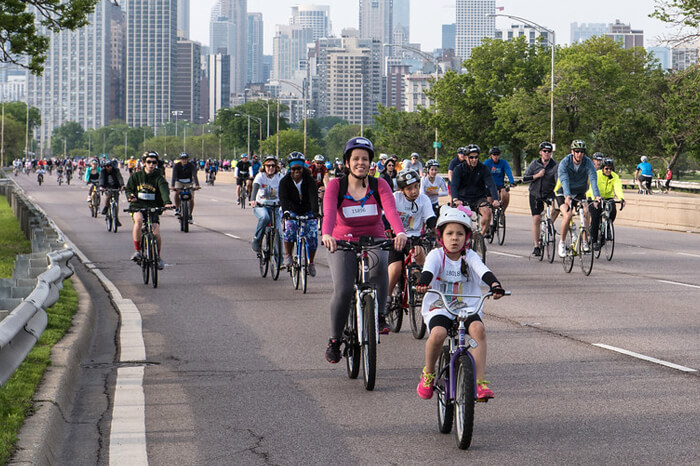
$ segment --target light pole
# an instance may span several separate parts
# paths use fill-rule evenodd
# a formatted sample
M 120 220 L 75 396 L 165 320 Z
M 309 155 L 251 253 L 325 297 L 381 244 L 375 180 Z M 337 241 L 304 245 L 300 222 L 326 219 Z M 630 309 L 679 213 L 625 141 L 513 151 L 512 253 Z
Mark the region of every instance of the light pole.
M 547 39 L 551 47 L 551 76 L 550 99 L 550 142 L 554 145 L 554 81 L 555 59 L 555 49 L 556 45 L 555 36 L 555 31 L 544 27 L 530 20 L 517 16 L 505 14 L 488 14 L 487 17 L 506 17 L 511 19 L 533 27 L 540 31 L 544 31 L 551 35 L 551 40 Z
M 244 113 L 235 113 L 234 116 L 240 116 L 247 117 L 248 122 L 247 135 L 248 140 L 247 143 L 248 156 L 250 157 L 251 154 L 250 149 L 250 120 L 251 118 L 258 121 L 259 125 L 259 151 L 260 149 L 260 143 L 262 140 L 262 118 L 257 117 Z
M 182 116 L 184 112 L 182 111 L 177 110 L 173 110 L 172 112 L 171 110 L 171 114 L 175 116 L 175 121 L 176 129 L 175 134 L 176 138 L 178 134 L 178 126 L 177 122 L 178 120 L 178 116 Z
M 0 139 L 1 139 L 0 146 L 0 167 L 4 167 L 4 137 L 5 115 L 5 105 L 4 98 L 3 96 L 2 109 L 2 127 Z
M 291 81 L 280 79 L 279 78 L 278 82 L 284 83 L 294 88 L 302 93 L 303 107 L 303 119 L 304 127 L 303 152 L 306 156 L 307 144 L 307 126 L 306 97 L 306 90 L 307 82 L 305 78 L 304 82 L 304 86 L 302 87 Z M 278 122 L 279 120 L 279 103 L 278 105 Z M 291 101 L 290 103 L 290 111 L 291 109 Z M 279 131 L 279 124 L 278 126 L 278 133 Z

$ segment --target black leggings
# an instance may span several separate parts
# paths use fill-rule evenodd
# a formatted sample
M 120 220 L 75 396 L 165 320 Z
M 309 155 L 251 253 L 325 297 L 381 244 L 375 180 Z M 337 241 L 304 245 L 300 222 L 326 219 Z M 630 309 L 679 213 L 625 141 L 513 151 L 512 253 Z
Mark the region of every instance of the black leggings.
M 599 208 L 594 208 L 593 204 L 589 204 L 589 211 L 591 218 L 591 222 L 590 226 L 591 230 L 591 238 L 592 242 L 596 242 L 598 240 L 598 236 L 601 219 L 602 212 L 604 201 L 597 207 Z M 611 203 L 610 220 L 614 222 L 616 215 L 616 203 Z

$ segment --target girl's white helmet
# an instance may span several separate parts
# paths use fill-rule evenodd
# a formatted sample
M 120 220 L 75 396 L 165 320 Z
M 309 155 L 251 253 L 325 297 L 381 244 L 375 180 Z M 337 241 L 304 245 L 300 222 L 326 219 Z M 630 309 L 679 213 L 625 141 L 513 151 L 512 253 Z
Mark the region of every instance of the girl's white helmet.
M 473 229 L 473 225 L 467 208 L 461 207 L 455 208 L 445 205 L 440 210 L 440 214 L 436 224 L 437 229 L 438 228 L 448 223 L 459 223 L 463 225 L 471 232 Z

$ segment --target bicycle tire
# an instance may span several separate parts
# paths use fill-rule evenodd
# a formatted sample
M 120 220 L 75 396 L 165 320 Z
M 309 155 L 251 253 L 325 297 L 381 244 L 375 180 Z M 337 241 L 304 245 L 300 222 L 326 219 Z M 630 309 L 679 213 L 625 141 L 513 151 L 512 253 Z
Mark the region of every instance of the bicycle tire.
M 592 270 L 595 255 L 593 253 L 593 246 L 591 240 L 590 230 L 588 227 L 584 227 L 581 231 L 579 239 L 577 243 L 578 253 L 581 269 L 584 275 L 589 276 Z M 584 244 L 588 244 L 588 251 L 584 251 Z
M 605 238 L 605 243 L 604 248 L 605 246 L 606 260 L 611 261 L 614 255 L 615 241 L 615 234 L 614 225 L 612 221 L 607 221 L 607 230 Z
M 367 391 L 373 390 L 376 382 L 376 348 L 377 340 L 375 311 L 375 302 L 371 294 L 366 294 L 363 298 L 362 308 L 363 316 L 364 337 L 365 341 L 361 341 L 363 366 L 363 378 L 364 386 Z
M 476 396 L 474 366 L 472 358 L 468 355 L 463 355 L 458 358 L 457 365 L 455 391 L 455 434 L 458 448 L 463 449 L 468 449 L 471 444 L 474 424 L 474 411 Z
M 402 325 L 404 311 L 402 307 L 402 292 L 405 292 L 404 276 L 401 276 L 392 293 L 392 299 L 387 309 L 386 320 L 392 332 L 397 334 L 400 330 Z
M 246 199 L 247 188 L 245 186 L 241 186 L 241 188 L 239 198 L 240 205 L 241 209 L 245 209 Z
M 496 209 L 492 211 L 491 221 L 489 225 L 488 232 L 489 236 L 488 240 L 489 244 L 493 243 L 494 238 L 496 234 L 497 228 L 497 214 Z
M 301 269 L 299 261 L 298 249 L 298 245 L 294 244 L 292 260 L 292 265 L 289 270 L 292 280 L 293 287 L 295 290 L 299 289 L 300 281 L 300 269 Z
M 481 258 L 485 265 L 486 262 L 486 244 L 485 240 L 483 236 L 480 232 L 474 232 L 472 235 L 472 248 Z
M 409 276 L 409 287 L 410 291 L 409 300 L 409 315 L 410 324 L 413 337 L 419 340 L 423 338 L 426 332 L 427 328 L 422 315 L 422 298 L 412 289 L 418 282 L 420 271 L 420 269 L 415 269 Z
M 110 206 L 105 217 L 105 219 L 107 226 L 107 232 L 111 232 L 113 227 L 112 212 L 111 206 Z
M 599 224 L 597 244 L 599 245 L 598 249 L 594 249 L 595 260 L 600 258 L 602 246 L 604 242 L 603 237 L 604 239 L 605 223 L 601 215 L 600 223 Z
M 150 264 L 148 260 L 149 253 L 148 251 L 149 245 L 145 234 L 141 239 L 141 248 L 140 246 L 141 258 L 140 263 L 142 271 L 142 275 L 143 283 L 147 285 L 149 283 L 150 275 Z
M 302 252 L 300 267 L 300 274 L 302 290 L 305 295 L 307 291 L 308 277 L 308 254 L 306 242 L 305 238 L 302 238 L 301 252 Z
M 113 232 L 117 234 L 118 226 L 118 203 L 114 202 L 110 203 L 111 214 L 113 225 Z M 113 194 L 114 197 L 118 194 Z
M 271 255 L 271 259 L 270 261 L 272 270 L 271 271 L 271 275 L 272 279 L 276 281 L 279 277 L 281 267 L 282 259 L 282 248 L 278 230 L 274 229 L 272 234 Z
M 150 255 L 149 259 L 151 272 L 151 280 L 153 288 L 157 288 L 158 284 L 158 266 L 159 258 L 157 246 L 157 240 L 153 235 L 150 239 Z
M 181 210 L 181 216 L 180 218 L 182 231 L 186 233 L 189 231 L 190 207 L 189 201 L 184 200 L 186 201 L 182 201 Z
M 356 313 L 356 298 L 354 293 L 350 304 L 350 308 L 346 325 L 344 332 L 346 365 L 347 374 L 350 379 L 355 379 L 358 377 L 361 363 L 361 348 L 358 339 L 358 334 L 356 326 L 357 322 Z
M 556 231 L 554 227 L 554 224 L 550 218 L 547 221 L 548 234 L 548 238 L 546 248 L 547 258 L 549 263 L 553 263 L 556 255 Z
M 449 376 L 449 365 L 450 359 L 449 346 L 444 345 L 438 360 L 437 365 L 434 389 L 437 393 L 437 401 L 438 431 L 444 434 L 450 433 L 453 427 L 454 411 L 454 405 L 453 401 L 448 399 L 449 387 L 450 383 Z
M 269 234 L 267 231 L 263 233 L 260 244 L 261 249 L 258 254 L 259 254 L 259 270 L 262 278 L 265 278 L 267 276 L 269 268 L 269 257 L 270 251 L 269 238 Z
M 548 234 L 548 230 L 545 221 L 540 222 L 540 232 L 538 240 L 539 253 L 537 257 L 539 261 L 543 261 L 546 253 L 545 250 L 547 244 Z
M 573 228 L 576 226 L 571 224 L 568 234 L 565 239 L 566 251 L 564 258 L 562 258 L 563 268 L 566 273 L 570 273 L 573 267 L 574 260 L 574 256 L 575 252 L 573 246 Z
M 506 218 L 505 213 L 501 211 L 499 215 L 496 233 L 498 237 L 498 244 L 503 245 L 505 240 L 506 232 Z

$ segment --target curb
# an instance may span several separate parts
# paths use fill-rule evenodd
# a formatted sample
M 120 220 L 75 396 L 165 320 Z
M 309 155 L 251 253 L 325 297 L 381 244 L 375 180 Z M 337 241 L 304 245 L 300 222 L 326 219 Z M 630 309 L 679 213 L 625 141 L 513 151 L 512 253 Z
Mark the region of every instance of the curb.
M 95 321 L 92 301 L 85 286 L 76 273 L 71 278 L 78 297 L 78 309 L 73 318 L 73 324 L 67 333 L 52 349 L 51 364 L 47 368 L 33 398 L 34 413 L 26 419 L 18 435 L 17 450 L 8 464 L 55 465 L 58 451 L 58 446 L 63 442 L 65 429 L 67 423 L 66 414 L 71 412 L 75 390 L 80 374 L 80 365 L 82 358 L 88 351 Z

